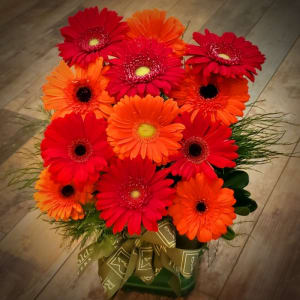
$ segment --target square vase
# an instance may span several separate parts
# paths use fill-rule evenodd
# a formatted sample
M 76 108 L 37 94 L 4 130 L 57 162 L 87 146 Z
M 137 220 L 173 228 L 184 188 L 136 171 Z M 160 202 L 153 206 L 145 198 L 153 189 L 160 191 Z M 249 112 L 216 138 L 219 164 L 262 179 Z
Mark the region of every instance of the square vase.
M 151 284 L 146 284 L 136 276 L 131 276 L 128 280 L 123 287 L 123 290 L 128 291 L 134 291 L 144 293 L 158 294 L 157 295 L 173 297 L 184 296 L 191 292 L 195 286 L 196 281 L 194 275 L 190 278 L 185 278 L 180 274 L 180 295 L 176 295 L 176 294 L 170 286 L 169 281 L 172 277 L 172 273 L 169 271 L 163 268 L 160 272 L 155 278 Z

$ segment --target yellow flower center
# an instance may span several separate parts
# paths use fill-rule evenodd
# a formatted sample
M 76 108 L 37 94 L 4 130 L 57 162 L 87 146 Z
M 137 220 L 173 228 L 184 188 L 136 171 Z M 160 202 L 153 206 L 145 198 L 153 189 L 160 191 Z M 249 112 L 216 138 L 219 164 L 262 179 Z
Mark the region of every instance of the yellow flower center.
M 98 45 L 100 41 L 96 38 L 94 38 L 89 41 L 89 46 L 97 46 Z
M 143 124 L 139 125 L 138 130 L 137 130 L 139 135 L 144 138 L 148 138 L 153 136 L 156 132 L 156 128 L 152 125 L 145 123 L 141 123 Z
M 221 53 L 217 55 L 219 56 L 219 57 L 226 60 L 231 60 L 230 56 L 228 56 L 228 55 L 224 53 Z
M 150 68 L 149 68 L 145 66 L 140 66 L 142 67 L 138 67 L 135 71 L 135 74 L 138 76 L 144 76 L 150 73 Z
M 137 190 L 133 190 L 130 194 L 131 198 L 136 199 L 140 197 L 141 193 Z

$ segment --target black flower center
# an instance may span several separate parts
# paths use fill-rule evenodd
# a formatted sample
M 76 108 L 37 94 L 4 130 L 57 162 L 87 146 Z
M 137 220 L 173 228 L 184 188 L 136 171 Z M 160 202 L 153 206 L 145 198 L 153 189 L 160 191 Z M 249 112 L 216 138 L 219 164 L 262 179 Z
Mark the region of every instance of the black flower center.
M 84 156 L 82 155 L 86 154 L 86 148 L 85 146 L 80 144 L 81 145 L 78 145 L 76 146 L 74 151 L 77 156 Z
M 210 84 L 209 84 L 205 86 L 201 86 L 199 89 L 199 93 L 202 97 L 206 99 L 210 99 L 216 97 L 218 94 L 218 90 L 214 85 Z
M 72 196 L 75 192 L 75 191 L 72 185 L 65 185 L 61 190 L 61 192 L 64 197 L 68 197 Z
M 197 203 L 196 208 L 198 212 L 204 212 L 206 210 L 206 206 L 204 202 L 201 201 Z
M 202 152 L 202 147 L 200 145 L 196 143 L 192 143 L 189 147 L 188 151 L 190 156 L 194 157 L 198 157 Z
M 80 102 L 84 102 L 84 103 L 89 101 L 91 99 L 92 93 L 90 89 L 91 88 L 85 87 L 81 87 L 77 90 L 76 95 L 76 96 Z

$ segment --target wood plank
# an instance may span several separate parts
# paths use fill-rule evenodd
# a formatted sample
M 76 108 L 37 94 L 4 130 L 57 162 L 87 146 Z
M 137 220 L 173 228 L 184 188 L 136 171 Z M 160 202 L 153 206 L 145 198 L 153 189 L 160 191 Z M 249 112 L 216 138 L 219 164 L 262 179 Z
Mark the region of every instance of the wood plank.
M 203 0 L 190 0 L 188 1 L 182 0 L 176 4 L 168 13 L 168 15 L 172 15 L 179 19 L 185 26 L 189 24 L 187 29 L 184 35 L 184 39 L 187 43 L 191 41 L 193 32 L 196 31 L 211 18 L 214 14 L 225 2 L 224 0 L 213 0 L 209 1 Z
M 219 299 L 254 299 L 258 300 L 269 299 L 275 300 L 286 299 L 299 299 L 300 291 L 300 245 L 299 241 L 300 225 L 300 197 L 299 193 L 300 171 L 300 162 L 299 158 L 291 158 L 262 213 L 256 226 L 251 234 L 253 238 L 249 240 L 242 253 Z M 297 145 L 296 152 L 300 152 L 300 144 Z
M 235 239 L 232 244 L 240 247 L 230 247 L 224 242 L 219 245 L 217 255 L 213 262 L 210 261 L 210 265 L 208 268 L 208 258 L 205 256 L 200 269 L 199 281 L 200 289 L 206 293 L 217 297 L 221 291 L 237 260 L 244 244 L 250 240 L 249 235 L 251 231 L 258 219 L 260 214 L 282 171 L 287 162 L 287 158 L 283 157 L 275 160 L 270 164 L 258 166 L 256 169 L 260 172 L 253 171 L 249 171 L 250 180 L 249 189 L 252 195 L 252 198 L 258 202 L 258 210 L 248 217 L 239 218 L 237 221 L 251 221 L 251 223 L 244 223 L 234 227 L 237 232 L 245 234 Z M 261 97 L 267 100 L 261 104 L 262 109 L 253 109 L 250 113 L 261 112 L 279 111 L 287 113 L 292 113 L 287 117 L 290 122 L 299 122 L 300 108 L 299 100 L 300 94 L 299 86 L 300 74 L 300 58 L 298 54 L 300 50 L 300 38 L 271 81 L 266 88 Z M 284 141 L 294 142 L 298 140 L 300 133 L 300 128 L 286 124 L 283 128 L 287 130 Z M 292 151 L 293 145 L 289 146 L 278 146 L 277 150 L 286 151 Z
M 45 284 L 53 275 L 64 261 L 68 257 L 72 250 L 67 251 L 60 248 L 61 238 L 54 230 L 50 230 L 49 224 L 37 218 L 39 214 L 38 210 L 28 214 L 16 226 L 11 233 L 5 236 L 0 243 L 0 267 L 0 277 L 1 299 L 6 300 L 18 299 L 27 300 L 32 300 Z
M 38 59 L 24 71 L 22 76 L 16 78 L 13 83 L 15 90 L 14 92 L 10 93 L 11 99 L 5 106 L 4 108 L 11 111 L 16 112 L 20 114 L 35 118 L 42 119 L 45 117 L 42 113 L 38 113 L 39 108 L 42 106 L 41 95 L 42 97 L 42 86 L 46 81 L 46 77 L 58 64 L 60 60 L 57 49 L 53 48 L 39 59 Z
M 12 112 L 8 110 L 0 109 L 0 118 L 2 125 L 0 128 L 0 144 L 1 150 L 0 165 L 9 157 L 35 134 L 38 128 L 24 128 L 25 125 L 38 121 L 36 119 L 30 118 L 20 114 Z
M 21 92 L 22 88 L 29 87 L 32 80 L 38 77 L 35 72 L 28 73 L 28 68 L 30 68 L 34 62 L 46 54 L 52 48 L 57 44 L 60 39 L 60 34 L 58 29 L 65 23 L 68 15 L 73 12 L 77 11 L 81 0 L 69 1 L 62 1 L 57 0 L 53 1 L 38 2 L 30 11 L 18 16 L 0 28 L 0 33 L 1 37 L 0 44 L 1 51 L 0 56 L 0 65 L 5 71 L 0 74 L 0 88 L 5 97 L 1 97 L 0 108 L 3 108 L 7 103 Z M 22 34 L 19 33 L 22 29 Z
M 10 232 L 22 218 L 26 216 L 35 205 L 32 195 L 33 191 L 27 190 L 17 190 L 16 187 L 7 187 L 8 181 L 7 172 L 28 166 L 28 158 L 20 153 L 16 153 L 8 158 L 5 162 L 0 165 L 1 189 L 0 214 L 0 230 L 6 234 Z M 35 142 L 36 144 L 35 136 L 29 140 L 20 148 L 18 152 L 26 151 L 26 149 L 33 149 Z M 43 239 L 43 235 L 39 238 Z M 32 160 L 30 157 L 30 163 Z
M 250 85 L 250 96 L 251 102 L 255 101 L 260 95 L 264 88 L 270 80 L 279 67 L 299 36 L 300 32 L 300 20 L 299 16 L 300 10 L 300 1 L 288 0 L 277 0 L 266 13 L 264 16 L 251 31 L 247 36 L 248 39 L 260 48 L 261 52 L 265 54 L 267 58 L 262 70 L 257 77 L 255 83 Z
M 34 5 L 36 4 L 38 0 L 29 0 L 25 1 L 21 0 L 13 0 L 9 1 L 5 0 L 1 0 L 0 3 L 0 17 L 1 15 L 0 22 L 0 26 L 1 26 L 10 20 L 24 12 L 28 10 Z
M 234 32 L 238 36 L 244 36 L 248 34 L 254 26 L 266 12 L 266 10 L 270 7 L 274 0 L 230 0 L 225 2 L 205 24 L 200 27 L 199 26 L 197 31 L 203 32 L 206 28 L 215 33 L 221 35 L 225 32 Z

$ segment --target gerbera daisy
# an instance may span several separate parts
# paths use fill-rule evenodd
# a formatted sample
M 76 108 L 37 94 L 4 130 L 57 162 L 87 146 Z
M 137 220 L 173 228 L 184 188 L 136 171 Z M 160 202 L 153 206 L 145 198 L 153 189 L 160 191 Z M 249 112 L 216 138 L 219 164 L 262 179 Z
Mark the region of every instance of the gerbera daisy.
M 233 206 L 235 202 L 233 190 L 226 188 L 222 188 L 223 183 L 223 179 L 209 179 L 202 172 L 188 181 L 182 181 L 177 184 L 176 191 L 176 196 L 168 210 L 169 215 L 172 216 L 174 224 L 181 235 L 185 235 L 191 240 L 197 238 L 201 242 L 205 243 L 213 239 L 217 239 L 223 234 L 227 233 L 227 226 L 231 225 L 236 217 Z
M 166 12 L 155 9 L 151 10 L 146 10 L 135 12 L 131 18 L 127 19 L 127 23 L 129 27 L 129 32 L 126 34 L 132 39 L 143 36 L 144 37 L 156 39 L 159 42 L 163 43 L 167 46 L 173 48 L 173 53 L 180 57 L 184 55 L 185 51 L 185 43 L 181 38 L 185 29 L 179 20 L 173 17 L 166 18 Z
M 86 70 L 79 67 L 75 67 L 75 75 L 63 60 L 56 69 L 55 68 L 51 75 L 47 78 L 48 82 L 43 86 L 44 96 L 43 98 L 45 109 L 55 111 L 53 118 L 61 117 L 72 112 L 78 113 L 84 115 L 89 112 L 93 111 L 97 118 L 108 117 L 112 111 L 112 104 L 115 102 L 113 97 L 109 96 L 108 93 L 105 89 L 108 83 L 108 79 L 102 74 L 106 72 L 103 69 L 103 58 L 98 58 L 96 61 L 90 64 Z
M 213 124 L 199 115 L 195 118 L 194 122 L 191 122 L 189 114 L 186 113 L 175 121 L 180 121 L 185 127 L 183 134 L 182 147 L 180 152 L 176 155 L 170 157 L 170 159 L 176 162 L 170 167 L 173 175 L 179 175 L 186 179 L 189 179 L 197 173 L 203 172 L 208 176 L 212 178 L 217 178 L 213 166 L 220 168 L 232 168 L 236 166 L 236 162 L 232 161 L 238 157 L 237 151 L 238 147 L 235 143 L 235 141 L 230 139 L 232 131 L 229 127 L 217 123 Z
M 183 124 L 173 122 L 179 112 L 176 102 L 171 99 L 165 101 L 160 97 L 154 97 L 147 95 L 144 99 L 138 96 L 130 97 L 126 96 L 117 103 L 114 107 L 114 111 L 108 121 L 109 123 L 107 130 L 108 140 L 113 147 L 115 152 L 121 157 L 127 157 L 134 158 L 139 155 L 144 159 L 146 157 L 160 164 L 168 155 L 180 148 L 179 142 L 182 137 Z
M 96 119 L 95 114 L 91 113 L 87 114 L 85 118 L 78 114 L 72 113 L 64 117 L 53 120 L 44 133 L 45 137 L 41 144 L 41 154 L 44 160 L 44 166 L 49 166 L 49 170 L 52 175 L 54 180 L 66 184 L 73 180 L 77 186 L 82 186 L 89 182 L 95 182 L 99 176 L 99 171 L 103 170 L 107 165 L 107 159 L 114 155 L 106 140 L 106 122 L 102 119 Z
M 181 62 L 179 58 L 172 56 L 172 49 L 167 47 L 153 39 L 137 38 L 137 39 L 124 42 L 116 54 L 117 58 L 111 60 L 112 66 L 107 73 L 110 79 L 107 89 L 111 95 L 115 95 L 119 99 L 125 95 L 133 96 L 137 94 L 143 97 L 147 94 L 150 94 L 154 96 L 160 95 L 162 90 L 167 96 L 173 87 L 178 85 L 184 75 L 184 71 L 181 67 Z
M 141 223 L 147 230 L 154 231 L 158 231 L 157 221 L 161 219 L 166 213 L 166 207 L 172 203 L 172 196 L 174 191 L 170 186 L 174 181 L 170 179 L 165 179 L 168 171 L 164 170 L 156 172 L 156 166 L 149 160 L 143 160 L 139 158 L 132 160 L 128 159 L 122 160 L 117 160 L 111 167 L 107 174 L 104 174 L 99 183 L 98 190 L 96 208 L 101 211 L 100 217 L 105 220 L 108 227 L 113 226 L 113 233 L 121 232 L 127 224 L 129 234 L 141 234 Z
M 37 191 L 34 195 L 37 205 L 42 211 L 47 213 L 49 217 L 51 217 L 57 220 L 62 220 L 66 221 L 70 219 L 76 220 L 84 218 L 84 212 L 81 205 L 89 202 L 92 198 L 93 185 L 85 185 L 82 190 L 78 190 L 75 185 L 71 182 L 64 184 L 59 183 L 52 180 L 51 175 L 48 169 L 44 169 L 40 175 L 40 177 L 35 186 L 35 188 Z
M 119 17 L 115 11 L 110 11 L 105 8 L 99 12 L 98 7 L 93 7 L 91 8 L 87 8 L 73 16 L 69 18 L 69 22 L 70 26 L 61 27 L 61 33 L 64 38 L 64 42 L 58 45 L 60 52 L 60 56 L 70 65 L 76 64 L 85 67 L 90 63 L 96 60 L 100 55 L 105 59 L 112 54 L 116 46 L 125 38 L 128 27 L 126 22 L 120 22 L 123 17 Z
M 193 35 L 193 39 L 200 45 L 188 45 L 187 50 L 187 55 L 192 55 L 193 57 L 188 59 L 185 63 L 193 65 L 195 71 L 203 73 L 204 77 L 208 77 L 211 73 L 233 78 L 247 76 L 252 81 L 254 81 L 254 75 L 256 75 L 256 69 L 261 70 L 261 64 L 263 64 L 265 60 L 265 56 L 259 51 L 258 47 L 254 45 L 250 42 L 245 40 L 244 37 L 237 37 L 233 32 L 226 32 L 220 37 L 213 33 L 211 33 L 206 29 L 204 35 L 196 31 Z
M 237 116 L 243 116 L 243 110 L 246 108 L 244 103 L 248 101 L 249 97 L 248 90 L 248 84 L 247 80 L 243 78 L 233 79 L 215 75 L 211 76 L 205 80 L 203 76 L 194 74 L 193 73 L 190 68 L 186 68 L 186 75 L 184 80 L 180 87 L 172 92 L 171 95 L 178 103 L 182 112 L 191 112 L 192 121 L 198 113 L 214 122 L 221 122 L 226 125 L 229 125 L 238 121 Z

